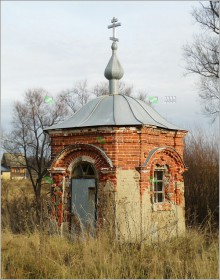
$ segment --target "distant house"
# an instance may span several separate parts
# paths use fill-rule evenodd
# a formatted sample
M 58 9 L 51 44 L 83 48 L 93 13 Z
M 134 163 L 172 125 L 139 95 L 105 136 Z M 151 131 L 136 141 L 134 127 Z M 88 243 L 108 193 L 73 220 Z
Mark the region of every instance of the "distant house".
M 14 153 L 16 154 L 8 153 L 4 153 L 1 162 L 1 178 L 4 179 L 26 179 L 27 171 L 25 164 L 25 160 L 23 155 L 22 154 Z
M 5 168 L 5 167 L 1 165 L 1 179 L 7 180 L 10 179 L 10 173 L 11 175 L 10 170 L 9 168 Z

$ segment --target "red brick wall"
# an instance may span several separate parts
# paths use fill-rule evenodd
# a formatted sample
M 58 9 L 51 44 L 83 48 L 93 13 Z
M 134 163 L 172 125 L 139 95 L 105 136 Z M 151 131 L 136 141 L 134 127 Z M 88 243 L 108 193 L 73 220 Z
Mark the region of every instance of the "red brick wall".
M 101 156 L 96 154 L 95 151 L 86 150 L 82 150 L 70 153 L 53 164 L 53 166 L 67 168 L 74 159 L 83 155 L 88 156 L 95 160 L 95 166 L 98 172 L 99 182 L 104 182 L 109 178 L 114 184 L 117 191 L 116 175 L 115 170 L 120 169 L 125 170 L 137 168 L 141 172 L 140 185 L 140 194 L 147 190 L 150 193 L 150 185 L 149 178 L 153 173 L 153 165 L 157 163 L 161 165 L 165 164 L 169 164 L 169 171 L 171 175 L 170 187 L 171 195 L 170 200 L 179 204 L 181 203 L 181 192 L 175 186 L 175 182 L 179 182 L 183 181 L 182 174 L 184 167 L 181 161 L 178 157 L 175 152 L 162 151 L 154 155 L 147 166 L 144 168 L 140 168 L 146 160 L 150 151 L 157 147 L 161 147 L 168 146 L 174 148 L 182 158 L 183 154 L 185 131 L 172 131 L 150 127 L 141 127 L 137 128 L 131 127 L 125 127 L 123 128 L 117 127 L 111 128 L 88 128 L 73 130 L 65 130 L 61 132 L 50 132 L 52 159 L 67 146 L 75 144 L 89 144 L 101 148 L 111 160 L 114 167 L 111 173 L 104 174 L 100 171 L 102 167 L 109 168 L 109 166 Z M 149 170 L 149 172 L 144 172 L 144 170 Z M 57 180 L 55 176 L 55 186 Z M 164 208 L 169 207 L 164 204 Z M 62 206 L 59 206 L 61 211 Z
M 62 133 L 55 133 L 51 134 L 51 144 L 52 160 L 56 155 L 56 154 L 69 145 L 77 143 L 92 144 L 104 150 L 109 158 L 112 160 L 113 164 L 116 168 L 119 167 L 123 169 L 132 169 L 143 164 L 149 152 L 155 147 L 168 146 L 175 148 L 180 155 L 183 155 L 184 140 L 185 132 L 179 132 L 165 130 L 157 128 L 144 127 L 139 129 L 121 128 L 115 128 L 109 129 L 87 129 L 77 130 L 74 132 L 73 130 L 68 132 L 68 130 Z M 100 143 L 100 138 L 103 138 L 104 143 Z

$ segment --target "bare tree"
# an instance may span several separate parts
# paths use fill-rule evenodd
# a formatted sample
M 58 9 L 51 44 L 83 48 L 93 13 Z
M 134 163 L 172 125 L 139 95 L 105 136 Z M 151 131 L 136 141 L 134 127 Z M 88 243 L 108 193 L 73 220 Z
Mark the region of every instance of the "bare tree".
M 104 95 L 108 95 L 109 93 L 109 83 L 107 82 L 102 83 L 98 84 L 93 87 L 92 91 L 96 97 L 98 97 Z M 133 86 L 129 85 L 127 85 L 123 82 L 119 81 L 118 85 L 119 87 L 119 93 L 127 96 L 131 96 L 133 93 Z
M 201 28 L 202 27 L 206 29 L 208 28 L 209 30 L 215 32 L 213 33 L 219 34 L 219 1 L 209 1 L 209 4 L 205 5 L 202 3 L 200 3 L 201 7 L 199 8 L 194 7 L 192 13 L 192 14 L 194 18 L 197 23 L 201 24 Z
M 93 90 L 92 90 L 95 96 L 97 97 L 105 95 L 108 95 L 109 93 L 109 89 L 108 82 L 105 82 L 97 84 L 93 87 Z
M 133 86 L 129 85 L 127 85 L 123 82 L 119 81 L 119 93 L 123 95 L 130 96 L 131 96 L 135 93 L 134 92 Z
M 188 73 L 194 73 L 200 76 L 199 93 L 202 103 L 203 113 L 211 117 L 214 121 L 218 115 L 219 111 L 219 106 L 218 106 L 220 94 L 218 85 L 219 79 L 219 1 L 211 1 L 204 4 L 200 3 L 200 8 L 193 8 L 192 15 L 196 23 L 198 23 L 203 30 L 204 30 L 203 34 L 200 34 L 194 37 L 194 42 L 191 44 L 186 44 L 183 49 L 184 49 L 184 56 L 186 63 L 186 69 Z
M 219 221 L 219 149 L 218 145 L 219 141 L 218 136 L 213 132 L 211 134 L 200 127 L 196 126 L 190 129 L 185 141 L 186 146 L 184 150 L 184 160 L 188 168 L 187 172 L 184 175 L 185 194 L 186 202 L 186 221 L 188 225 L 192 225 L 194 223 L 202 223 L 206 222 L 209 215 L 211 212 L 212 221 L 218 225 Z
M 43 132 L 44 128 L 52 125 L 62 120 L 67 114 L 67 107 L 58 95 L 57 99 L 52 99 L 46 91 L 42 89 L 35 89 L 26 91 L 24 101 L 18 101 L 14 103 L 13 122 L 12 121 L 13 131 L 9 134 L 4 136 L 3 146 L 5 150 L 11 153 L 18 153 L 23 155 L 25 162 L 25 166 L 28 171 L 35 195 L 37 204 L 40 202 L 42 183 L 43 177 L 48 173 L 47 169 L 50 158 L 50 150 L 49 146 L 50 142 L 48 135 Z
M 73 88 L 69 89 L 66 90 L 61 93 L 61 97 L 62 101 L 66 102 L 71 111 L 75 113 L 75 112 L 93 98 L 109 94 L 109 87 L 108 82 L 105 82 L 97 84 L 93 87 L 90 89 L 88 86 L 87 80 L 83 80 L 76 83 L 76 84 Z M 128 85 L 123 82 L 119 81 L 119 93 L 128 96 L 130 96 L 138 98 L 143 101 L 147 102 L 150 106 L 151 105 L 149 101 L 147 100 L 148 94 L 146 91 L 140 91 L 135 94 L 132 85 Z
M 200 82 L 200 91 L 199 96 L 201 97 L 203 105 L 203 113 L 209 116 L 213 116 L 212 117 L 213 122 L 217 117 L 219 113 L 219 95 L 220 97 L 219 88 L 219 79 L 213 78 L 202 78 Z
M 77 110 L 87 103 L 92 96 L 91 94 L 93 94 L 90 90 L 89 92 L 87 80 L 83 80 L 76 83 L 76 84 L 73 88 L 69 89 L 63 91 L 60 95 L 61 100 L 66 103 L 71 110 L 71 111 L 75 113 Z
M 136 98 L 147 103 L 148 105 L 152 106 L 151 102 L 148 100 L 148 92 L 145 90 L 142 90 L 138 91 L 138 92 L 136 96 Z

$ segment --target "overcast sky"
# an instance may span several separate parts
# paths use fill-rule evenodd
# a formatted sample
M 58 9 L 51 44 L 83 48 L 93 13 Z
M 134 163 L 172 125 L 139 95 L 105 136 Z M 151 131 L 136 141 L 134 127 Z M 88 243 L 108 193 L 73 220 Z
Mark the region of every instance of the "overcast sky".
M 123 26 L 117 28 L 116 34 L 119 39 L 118 50 L 118 57 L 123 67 L 125 73 L 122 81 L 134 87 L 136 91 L 145 90 L 152 96 L 158 96 L 158 102 L 154 107 L 160 114 L 173 123 L 186 129 L 194 124 L 199 124 L 207 129 L 216 130 L 218 124 L 210 125 L 210 121 L 201 114 L 197 88 L 198 77 L 193 75 L 184 76 L 184 62 L 182 56 L 182 49 L 183 45 L 193 40 L 193 35 L 201 30 L 194 24 L 190 13 L 193 6 L 198 6 L 199 2 L 191 1 L 83 1 L 2 1 L 1 6 L 1 69 L 2 73 L 1 82 L 1 117 L 3 130 L 7 131 L 10 126 L 13 102 L 17 100 L 22 100 L 24 92 L 30 88 L 40 87 L 46 89 L 54 96 L 64 89 L 70 88 L 78 81 L 87 79 L 90 86 L 105 81 L 104 70 L 111 56 L 111 43 L 109 39 L 113 31 L 106 28 L 113 16 L 117 17 Z M 176 96 L 176 103 L 167 105 L 164 101 L 166 96 Z

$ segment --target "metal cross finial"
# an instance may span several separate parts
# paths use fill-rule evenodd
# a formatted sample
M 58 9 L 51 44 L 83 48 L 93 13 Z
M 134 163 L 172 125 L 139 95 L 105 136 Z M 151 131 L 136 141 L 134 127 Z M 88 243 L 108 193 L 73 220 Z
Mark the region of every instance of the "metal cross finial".
M 113 28 L 113 37 L 110 37 L 110 41 L 111 40 L 115 42 L 120 40 L 114 36 L 116 35 L 115 27 L 121 26 L 121 23 L 115 23 L 119 20 L 117 18 L 113 17 L 112 21 L 111 19 L 112 25 L 110 25 L 109 24 L 108 29 Z

